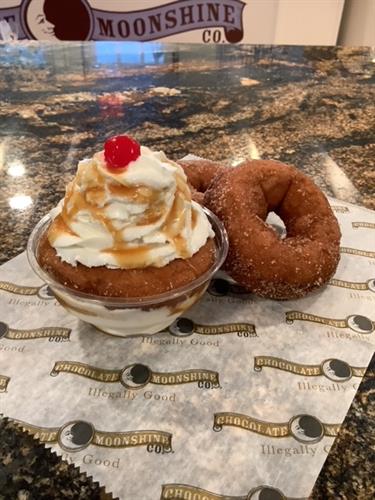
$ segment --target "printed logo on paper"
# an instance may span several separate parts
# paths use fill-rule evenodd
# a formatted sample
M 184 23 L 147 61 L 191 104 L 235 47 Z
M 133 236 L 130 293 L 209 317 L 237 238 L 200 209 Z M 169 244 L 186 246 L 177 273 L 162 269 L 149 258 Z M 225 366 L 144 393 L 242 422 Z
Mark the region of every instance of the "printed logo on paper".
M 196 369 L 184 370 L 176 372 L 156 372 L 152 370 L 147 366 L 142 364 L 133 364 L 119 370 L 112 370 L 104 369 L 78 362 L 66 361 L 57 361 L 49 375 L 56 376 L 60 373 L 68 373 L 80 376 L 104 383 L 120 383 L 128 389 L 136 390 L 144 387 L 148 384 L 165 385 L 177 385 L 193 383 L 197 383 L 198 387 L 208 389 L 220 387 L 219 374 L 215 371 L 203 369 Z
M 337 213 L 346 213 L 350 212 L 349 208 L 346 206 L 335 205 L 331 205 L 332 210 Z
M 292 437 L 299 442 L 306 444 L 312 444 L 317 443 L 322 440 L 324 436 L 333 437 L 337 436 L 340 428 L 340 424 L 332 424 L 322 423 L 317 417 L 306 414 L 302 414 L 292 417 L 289 422 L 281 423 L 275 423 L 259 420 L 247 415 L 228 412 L 214 414 L 213 430 L 216 432 L 221 432 L 224 426 L 232 426 L 272 438 L 277 438 Z
M 37 296 L 44 300 L 50 300 L 55 298 L 52 291 L 48 285 L 43 285 L 38 287 L 24 286 L 18 285 L 10 282 L 4 281 L 0 281 L 0 290 L 14 294 L 25 296 Z
M 361 315 L 351 315 L 344 319 L 333 319 L 312 314 L 300 312 L 301 311 L 290 311 L 285 313 L 286 315 L 286 324 L 292 324 L 296 321 L 304 321 L 322 324 L 337 328 L 348 328 L 359 334 L 370 334 L 374 332 L 375 328 L 375 323 L 370 319 Z
M 351 366 L 346 362 L 342 360 L 334 358 L 330 358 L 323 361 L 319 365 L 302 364 L 276 357 L 270 356 L 256 356 L 254 359 L 254 370 L 259 372 L 266 367 L 288 372 L 305 377 L 324 376 L 328 379 L 335 382 L 345 382 L 349 380 L 353 377 L 363 377 L 366 371 L 366 367 L 355 367 Z
M 201 30 L 207 28 L 223 28 L 226 42 L 233 43 L 241 42 L 243 36 L 243 11 L 246 4 L 240 0 L 225 0 L 225 2 L 217 2 L 210 0 L 182 0 L 172 1 L 152 8 L 121 12 L 104 9 L 93 9 L 86 0 L 23 0 L 19 6 L 0 9 L 0 20 L 5 20 L 9 24 L 13 38 L 22 39 L 26 38 L 40 40 L 61 41 L 72 40 L 82 41 L 87 40 L 113 40 L 150 41 L 194 30 Z M 125 1 L 122 9 L 126 9 Z M 107 3 L 103 2 L 104 8 Z
M 92 423 L 80 420 L 75 420 L 67 423 L 58 428 L 49 428 L 36 426 L 20 421 L 16 421 L 24 430 L 43 443 L 57 443 L 64 451 L 71 452 L 77 452 L 87 448 L 90 445 L 109 448 L 128 448 L 145 446 L 148 452 L 155 451 L 158 453 L 168 453 L 172 452 L 172 434 L 167 432 L 156 430 L 139 430 L 122 432 L 106 431 L 100 431 L 96 429 Z
M 255 325 L 248 323 L 235 323 L 225 324 L 209 325 L 197 324 L 189 318 L 183 317 L 179 317 L 167 330 L 173 335 L 179 337 L 186 337 L 194 334 L 207 335 L 237 334 L 238 337 L 244 338 L 257 337 Z
M 344 254 L 347 254 L 356 256 L 360 256 L 370 258 L 375 258 L 375 252 L 371 251 L 363 250 L 347 247 L 340 247 L 340 252 Z
M 251 296 L 250 292 L 240 285 L 221 278 L 214 278 L 210 283 L 207 291 L 211 295 L 217 297 L 231 296 L 239 298 L 247 298 Z
M 47 338 L 51 341 L 55 341 L 57 342 L 70 340 L 71 329 L 66 328 L 54 327 L 45 327 L 32 329 L 22 330 L 10 328 L 8 324 L 0 321 L 0 339 L 19 340 L 32 340 L 36 339 Z
M 335 279 L 331 279 L 328 283 L 329 285 L 358 291 L 368 291 L 375 292 L 375 278 L 372 278 L 364 282 L 354 282 L 336 279 L 334 278 Z
M 375 223 L 371 222 L 352 222 L 352 227 L 355 229 L 362 228 L 371 229 L 375 229 Z
M 214 493 L 195 486 L 183 484 L 166 484 L 162 486 L 162 490 L 160 500 L 222 500 L 231 500 L 229 499 L 238 500 L 294 500 L 290 497 L 287 497 L 278 489 L 266 485 L 262 485 L 251 489 L 248 494 L 241 496 L 231 496 Z
M 5 392 L 7 392 L 7 388 L 10 380 L 10 377 L 4 376 L 5 375 L 0 375 L 0 393 Z

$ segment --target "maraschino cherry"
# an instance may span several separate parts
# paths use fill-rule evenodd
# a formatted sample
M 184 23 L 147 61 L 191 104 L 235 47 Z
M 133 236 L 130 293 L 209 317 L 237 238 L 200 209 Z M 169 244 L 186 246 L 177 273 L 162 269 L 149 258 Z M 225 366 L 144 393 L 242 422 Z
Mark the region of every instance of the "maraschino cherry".
M 126 135 L 118 135 L 110 138 L 105 142 L 104 151 L 104 156 L 109 168 L 116 169 L 125 168 L 131 161 L 135 161 L 140 155 L 140 145 L 132 138 Z

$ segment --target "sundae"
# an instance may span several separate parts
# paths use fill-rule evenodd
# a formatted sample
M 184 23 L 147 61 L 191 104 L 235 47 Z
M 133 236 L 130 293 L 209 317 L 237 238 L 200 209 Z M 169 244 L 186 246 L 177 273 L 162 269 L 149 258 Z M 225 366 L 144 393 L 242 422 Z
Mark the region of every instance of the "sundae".
M 129 136 L 117 136 L 106 141 L 104 151 L 79 162 L 76 176 L 67 187 L 65 197 L 51 212 L 46 222 L 42 220 L 32 234 L 29 245 L 32 255 L 30 261 L 36 271 L 48 282 L 58 300 L 69 310 L 81 318 L 110 333 L 154 333 L 169 325 L 204 293 L 210 278 L 224 260 L 227 247 L 224 231 L 217 219 L 193 200 L 183 169 L 160 152 L 156 152 L 140 145 Z

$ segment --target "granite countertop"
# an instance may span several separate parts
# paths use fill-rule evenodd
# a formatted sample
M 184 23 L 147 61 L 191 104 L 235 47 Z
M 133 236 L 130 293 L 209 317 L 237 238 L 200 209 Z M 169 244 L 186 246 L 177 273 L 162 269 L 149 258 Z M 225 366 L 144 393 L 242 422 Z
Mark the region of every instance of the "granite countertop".
M 62 460 L 55 454 L 37 442 L 30 436 L 21 431 L 15 423 L 0 416 L 0 500 L 9 500 L 73 499 L 78 500 L 109 500 L 113 498 L 110 493 L 106 493 L 104 488 L 73 466 Z
M 170 44 L 68 43 L 53 44 L 27 42 L 13 45 L 0 44 L 0 227 L 1 235 L 0 264 L 24 250 L 29 233 L 38 220 L 63 197 L 66 183 L 74 173 L 78 160 L 101 148 L 105 138 L 126 131 L 143 144 L 163 150 L 175 160 L 190 152 L 234 166 L 245 158 L 272 158 L 291 163 L 312 176 L 323 191 L 340 199 L 375 209 L 375 137 L 374 126 L 375 106 L 373 90 L 375 78 L 375 51 L 367 48 L 348 48 L 175 45 Z M 346 498 L 366 499 L 375 495 L 375 487 L 372 475 L 375 459 L 371 442 L 374 422 L 374 362 L 357 394 L 351 409 L 314 488 L 312 498 Z M 64 477 L 86 482 L 73 491 L 65 490 L 63 498 L 102 498 L 97 485 L 61 466 L 60 461 L 35 460 L 46 452 L 6 421 L 0 423 L 0 499 L 25 498 L 53 498 L 39 489 L 36 481 L 31 489 L 27 477 Z M 11 479 L 13 459 L 21 469 L 17 480 Z M 16 448 L 27 451 L 16 454 Z

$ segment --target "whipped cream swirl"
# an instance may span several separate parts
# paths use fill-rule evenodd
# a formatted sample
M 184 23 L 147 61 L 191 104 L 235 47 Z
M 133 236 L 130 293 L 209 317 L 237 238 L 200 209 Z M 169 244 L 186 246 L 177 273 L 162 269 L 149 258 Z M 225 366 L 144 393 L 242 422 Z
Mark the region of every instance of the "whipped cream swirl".
M 180 166 L 166 157 L 163 152 L 154 152 L 146 147 L 141 147 L 141 155 L 124 169 L 118 170 L 108 169 L 102 152 L 95 154 L 93 158 L 79 162 L 76 176 L 68 186 L 65 197 L 51 213 L 53 220 L 48 233 L 48 240 L 62 260 L 74 266 L 79 263 L 89 267 L 102 266 L 127 269 L 142 268 L 150 266 L 161 267 L 178 258 L 188 259 L 200 249 L 213 234 L 210 224 L 200 205 L 192 201 L 185 174 Z

